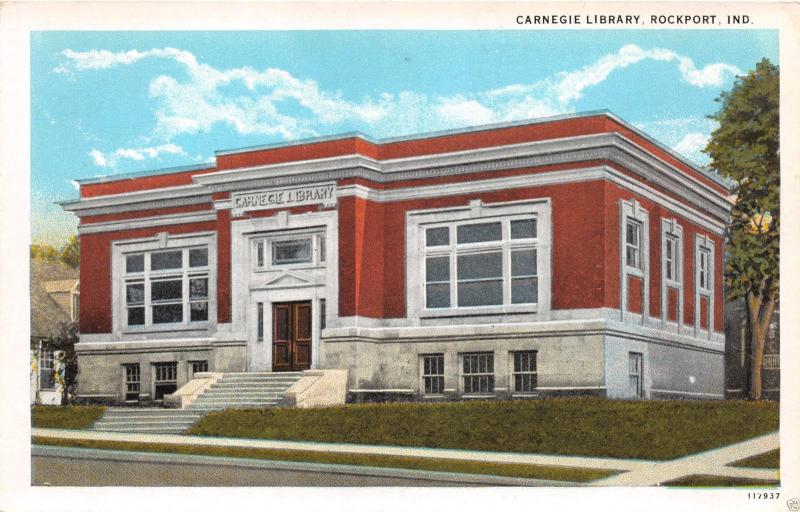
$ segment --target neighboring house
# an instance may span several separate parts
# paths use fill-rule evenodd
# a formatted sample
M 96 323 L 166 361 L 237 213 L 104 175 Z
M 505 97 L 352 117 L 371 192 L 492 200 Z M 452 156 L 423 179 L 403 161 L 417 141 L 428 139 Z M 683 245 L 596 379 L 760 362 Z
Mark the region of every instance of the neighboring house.
M 195 372 L 301 371 L 318 368 L 347 368 L 349 399 L 410 396 L 426 399 L 587 394 L 616 398 L 720 398 L 724 397 L 723 235 L 731 207 L 727 182 L 696 166 L 613 114 L 603 111 L 382 140 L 354 134 L 216 152 L 214 162 L 194 166 L 80 180 L 79 198 L 61 204 L 80 218 L 82 299 L 77 353 L 80 368 L 79 397 L 106 401 L 157 400 L 190 380 Z
M 730 398 L 746 398 L 749 391 L 746 386 L 750 363 L 747 356 L 747 344 L 750 339 L 748 328 L 747 313 L 744 298 L 726 303 L 725 312 L 726 356 L 726 395 Z M 762 386 L 764 398 L 776 400 L 780 399 L 780 312 L 776 306 L 768 333 L 762 367 Z
M 31 403 L 50 404 L 61 404 L 63 392 L 56 374 L 59 370 L 60 354 L 54 350 L 50 342 L 61 334 L 65 328 L 77 320 L 79 308 L 79 271 L 59 262 L 51 262 L 32 258 L 31 265 L 30 294 L 31 298 L 31 337 L 30 341 L 31 359 Z

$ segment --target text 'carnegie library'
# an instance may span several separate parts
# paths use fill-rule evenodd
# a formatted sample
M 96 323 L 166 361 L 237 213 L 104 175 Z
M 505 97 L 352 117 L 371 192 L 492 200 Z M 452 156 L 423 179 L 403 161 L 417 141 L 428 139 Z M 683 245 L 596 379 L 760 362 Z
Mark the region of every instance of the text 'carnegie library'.
M 308 203 L 321 202 L 325 203 L 329 202 L 334 198 L 335 190 L 335 185 L 325 185 L 327 186 L 308 187 L 268 191 L 263 191 L 235 196 L 233 207 L 237 209 L 255 209 L 304 203 Z

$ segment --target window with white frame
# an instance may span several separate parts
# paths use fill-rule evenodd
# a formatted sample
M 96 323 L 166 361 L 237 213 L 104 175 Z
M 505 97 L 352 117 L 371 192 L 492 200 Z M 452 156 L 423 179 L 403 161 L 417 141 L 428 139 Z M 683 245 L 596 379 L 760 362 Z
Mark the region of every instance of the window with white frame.
M 40 376 L 39 383 L 39 388 L 45 390 L 50 390 L 55 388 L 54 361 L 54 353 L 52 349 L 43 347 L 40 351 L 39 358 L 39 372 Z
M 253 239 L 255 268 L 259 270 L 266 269 L 274 269 L 290 267 L 304 267 L 322 265 L 326 260 L 325 234 L 320 232 L 304 232 L 290 235 L 284 234 Z
M 494 353 L 468 353 L 462 355 L 462 371 L 463 393 L 466 395 L 482 395 L 494 393 L 495 376 L 494 375 Z
M 537 387 L 537 351 L 519 351 L 512 353 L 513 357 L 513 380 L 515 393 L 528 393 L 535 392 Z
M 674 322 L 680 325 L 683 321 L 683 306 L 684 298 L 683 289 L 684 269 L 684 251 L 683 228 L 675 219 L 661 218 L 661 250 L 662 254 L 661 263 L 662 274 L 661 287 L 661 316 L 663 322 Z
M 536 304 L 538 300 L 537 229 L 537 218 L 533 215 L 519 215 L 511 217 L 453 222 L 442 225 L 432 225 L 424 227 L 424 303 L 426 309 L 462 308 L 505 305 L 510 304 Z
M 210 272 L 208 246 L 200 246 L 128 253 L 124 257 L 124 287 L 125 325 L 129 327 L 144 327 L 165 324 L 187 324 L 208 322 L 209 318 L 209 280 Z
M 665 260 L 665 279 L 670 282 L 679 282 L 680 278 L 680 268 L 679 243 L 677 236 L 667 234 L 665 238 L 664 256 Z
M 444 358 L 443 354 L 422 355 L 423 371 L 422 376 L 423 380 L 424 395 L 441 395 L 444 390 Z
M 628 218 L 625 224 L 625 261 L 627 266 L 635 269 L 642 270 L 642 259 L 641 255 L 642 241 L 642 223 L 636 220 Z
M 700 290 L 710 291 L 710 280 L 709 276 L 710 268 L 710 250 L 702 246 L 699 251 L 699 255 L 698 262 L 699 266 L 698 271 L 698 281 Z

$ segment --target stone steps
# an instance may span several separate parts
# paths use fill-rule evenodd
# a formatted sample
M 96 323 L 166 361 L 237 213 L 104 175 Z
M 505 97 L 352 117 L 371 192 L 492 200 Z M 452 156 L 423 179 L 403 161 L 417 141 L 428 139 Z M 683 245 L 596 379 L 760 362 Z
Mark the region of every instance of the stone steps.
M 281 403 L 285 395 L 285 391 L 299 379 L 302 374 L 301 372 L 288 372 L 284 373 L 246 373 L 224 374 L 221 379 L 211 386 L 188 406 L 184 411 L 206 411 L 223 410 L 229 408 L 258 408 L 273 407 Z
M 91 430 L 113 432 L 150 433 L 183 434 L 194 424 L 207 413 L 229 409 L 260 408 L 275 407 L 281 403 L 285 395 L 285 391 L 300 378 L 302 372 L 288 372 L 286 373 L 226 373 L 216 382 L 184 409 L 151 408 L 139 407 L 116 407 L 108 408 L 100 419 L 92 426 Z

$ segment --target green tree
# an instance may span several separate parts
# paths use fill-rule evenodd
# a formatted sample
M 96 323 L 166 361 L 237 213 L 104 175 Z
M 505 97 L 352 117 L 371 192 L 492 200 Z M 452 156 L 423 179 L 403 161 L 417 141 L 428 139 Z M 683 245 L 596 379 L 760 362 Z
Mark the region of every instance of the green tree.
M 60 261 L 73 268 L 78 268 L 80 261 L 80 243 L 78 235 L 72 235 L 60 250 L 48 244 L 31 244 L 30 249 L 30 258 L 37 259 L 53 262 Z
M 78 322 L 72 322 L 69 324 L 62 324 L 59 333 L 56 337 L 49 339 L 49 345 L 55 351 L 60 351 L 62 355 L 60 363 L 60 375 L 56 378 L 62 383 L 62 404 L 68 404 L 72 403 L 76 391 L 78 370 L 77 356 L 75 350 L 75 345 L 78 341 Z
M 32 244 L 30 247 L 30 257 L 33 259 L 38 259 L 53 262 L 60 260 L 60 254 L 58 250 L 51 246 L 46 244 Z
M 779 248 L 780 214 L 779 192 L 780 176 L 779 145 L 779 68 L 765 58 L 756 65 L 755 70 L 737 78 L 731 91 L 722 93 L 717 100 L 722 106 L 717 113 L 709 117 L 719 123 L 719 128 L 713 132 L 705 151 L 711 157 L 713 167 L 735 183 L 735 202 L 729 227 L 725 280 L 729 299 L 745 298 L 750 328 L 749 352 L 750 368 L 749 394 L 752 399 L 760 400 L 762 393 L 762 363 L 766 339 L 779 293 Z
M 62 247 L 60 257 L 61 261 L 73 268 L 77 268 L 80 263 L 80 242 L 77 235 L 72 235 L 69 239 L 67 243 Z

